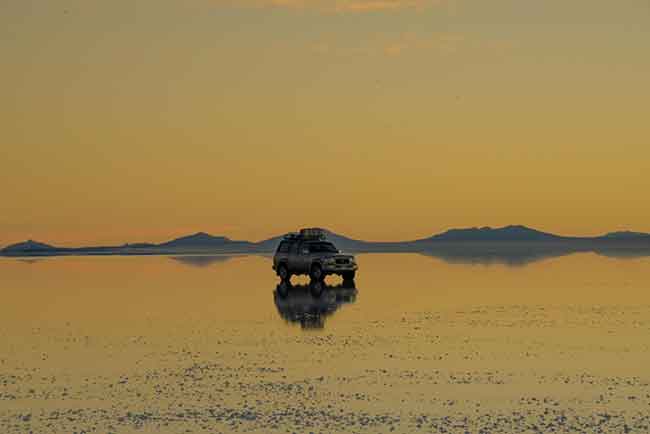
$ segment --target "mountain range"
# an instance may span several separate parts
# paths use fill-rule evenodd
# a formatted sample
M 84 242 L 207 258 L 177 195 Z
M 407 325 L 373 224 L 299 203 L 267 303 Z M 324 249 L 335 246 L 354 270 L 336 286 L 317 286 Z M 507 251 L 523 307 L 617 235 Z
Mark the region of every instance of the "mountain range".
M 610 253 L 619 251 L 627 255 L 650 254 L 650 234 L 637 232 L 612 232 L 598 237 L 568 237 L 540 231 L 521 225 L 512 225 L 499 228 L 484 227 L 454 229 L 422 239 L 396 242 L 377 242 L 357 240 L 326 230 L 327 237 L 340 249 L 352 252 L 401 252 L 436 253 L 453 257 L 460 255 L 462 257 L 473 252 L 531 252 L 551 250 L 555 252 L 595 251 Z M 31 240 L 11 245 L 0 250 L 2 256 L 101 255 L 201 254 L 220 253 L 272 253 L 284 235 L 278 236 L 257 242 L 234 240 L 224 236 L 215 236 L 202 232 L 158 244 L 150 243 L 129 243 L 118 246 L 59 247 Z

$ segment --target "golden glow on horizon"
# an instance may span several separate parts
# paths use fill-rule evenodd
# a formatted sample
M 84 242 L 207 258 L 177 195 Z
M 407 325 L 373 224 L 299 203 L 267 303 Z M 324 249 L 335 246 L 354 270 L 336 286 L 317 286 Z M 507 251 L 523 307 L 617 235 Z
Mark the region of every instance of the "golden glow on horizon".
M 2 129 L 0 246 L 30 238 L 61 245 L 159 241 L 199 231 L 256 241 L 304 226 L 319 225 L 353 237 L 374 240 L 418 239 L 452 227 L 519 224 L 566 235 L 588 235 L 624 229 L 650 232 L 650 127 L 647 121 L 650 67 L 650 11 L 647 2 L 550 1 L 533 4 L 507 0 L 489 2 L 388 0 L 320 1 L 159 1 L 90 3 L 79 0 L 43 3 L 8 0 L 0 17 L 3 72 L 0 85 Z

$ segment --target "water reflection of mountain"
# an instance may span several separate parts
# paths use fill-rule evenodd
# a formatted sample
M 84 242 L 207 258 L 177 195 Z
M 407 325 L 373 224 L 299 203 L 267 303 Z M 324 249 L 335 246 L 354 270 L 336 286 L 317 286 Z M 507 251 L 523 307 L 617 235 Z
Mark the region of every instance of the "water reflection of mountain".
M 231 256 L 223 255 L 183 255 L 181 256 L 176 256 L 170 257 L 170 259 L 189 266 L 203 268 L 211 266 L 218 263 L 222 263 L 227 261 L 231 259 Z
M 603 256 L 621 259 L 630 259 L 650 256 L 650 248 L 632 248 L 628 247 L 620 248 L 613 246 L 609 247 L 588 245 L 574 246 L 565 244 L 506 243 L 502 244 L 484 243 L 486 244 L 473 243 L 453 245 L 447 244 L 421 251 L 422 255 L 438 258 L 448 263 L 455 264 L 486 265 L 501 264 L 514 267 L 524 266 L 542 260 L 565 256 L 577 253 L 593 253 Z
M 602 256 L 610 257 L 620 259 L 633 259 L 637 258 L 650 257 L 650 248 L 640 247 L 638 248 L 621 248 L 595 249 L 594 252 Z
M 45 261 L 47 259 L 35 258 L 31 258 L 29 259 L 18 259 L 18 261 L 27 264 L 32 265 L 41 262 Z
M 337 311 L 342 305 L 354 303 L 358 292 L 353 281 L 344 281 L 341 285 L 329 285 L 323 282 L 313 282 L 308 285 L 292 285 L 286 282 L 279 283 L 274 292 L 274 301 L 279 314 L 288 322 L 300 324 L 303 329 L 324 329 L 325 319 Z
M 548 246 L 543 248 L 532 246 L 504 246 L 486 245 L 484 246 L 473 246 L 469 248 L 462 246 L 446 246 L 440 249 L 432 249 L 427 251 L 421 252 L 424 255 L 438 258 L 448 263 L 456 264 L 487 265 L 501 264 L 515 267 L 527 265 L 531 263 L 549 258 L 564 256 L 574 252 L 565 248 Z

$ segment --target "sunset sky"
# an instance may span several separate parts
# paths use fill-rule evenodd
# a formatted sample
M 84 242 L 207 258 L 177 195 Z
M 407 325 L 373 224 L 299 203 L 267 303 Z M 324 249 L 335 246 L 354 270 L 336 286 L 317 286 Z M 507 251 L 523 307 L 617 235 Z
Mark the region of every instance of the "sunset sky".
M 587 235 L 626 229 L 650 232 L 650 3 L 646 0 L 249 0 L 0 0 L 0 147 L 0 246 L 30 238 L 61 245 L 160 241 L 200 230 L 237 239 L 259 240 L 304 226 L 320 225 L 356 238 L 379 240 L 418 239 L 452 227 L 519 224 L 568 235 Z

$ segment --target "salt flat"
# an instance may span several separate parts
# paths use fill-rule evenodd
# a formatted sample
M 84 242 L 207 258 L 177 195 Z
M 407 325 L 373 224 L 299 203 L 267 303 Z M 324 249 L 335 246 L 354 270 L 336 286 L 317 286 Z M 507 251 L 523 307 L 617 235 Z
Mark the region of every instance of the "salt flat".
M 4 433 L 259 432 L 440 432 L 463 433 L 566 432 L 613 433 L 650 431 L 650 343 L 647 338 L 650 327 L 650 260 L 643 258 L 625 260 L 580 254 L 513 267 L 501 264 L 451 264 L 419 255 L 360 255 L 360 273 L 354 288 L 342 288 L 334 278 L 321 294 L 311 294 L 306 281 L 297 281 L 284 297 L 278 294 L 268 258 L 242 257 L 183 261 L 176 258 L 56 258 L 30 263 L 9 259 L 1 261 L 3 301 L 0 312 L 0 431 Z

